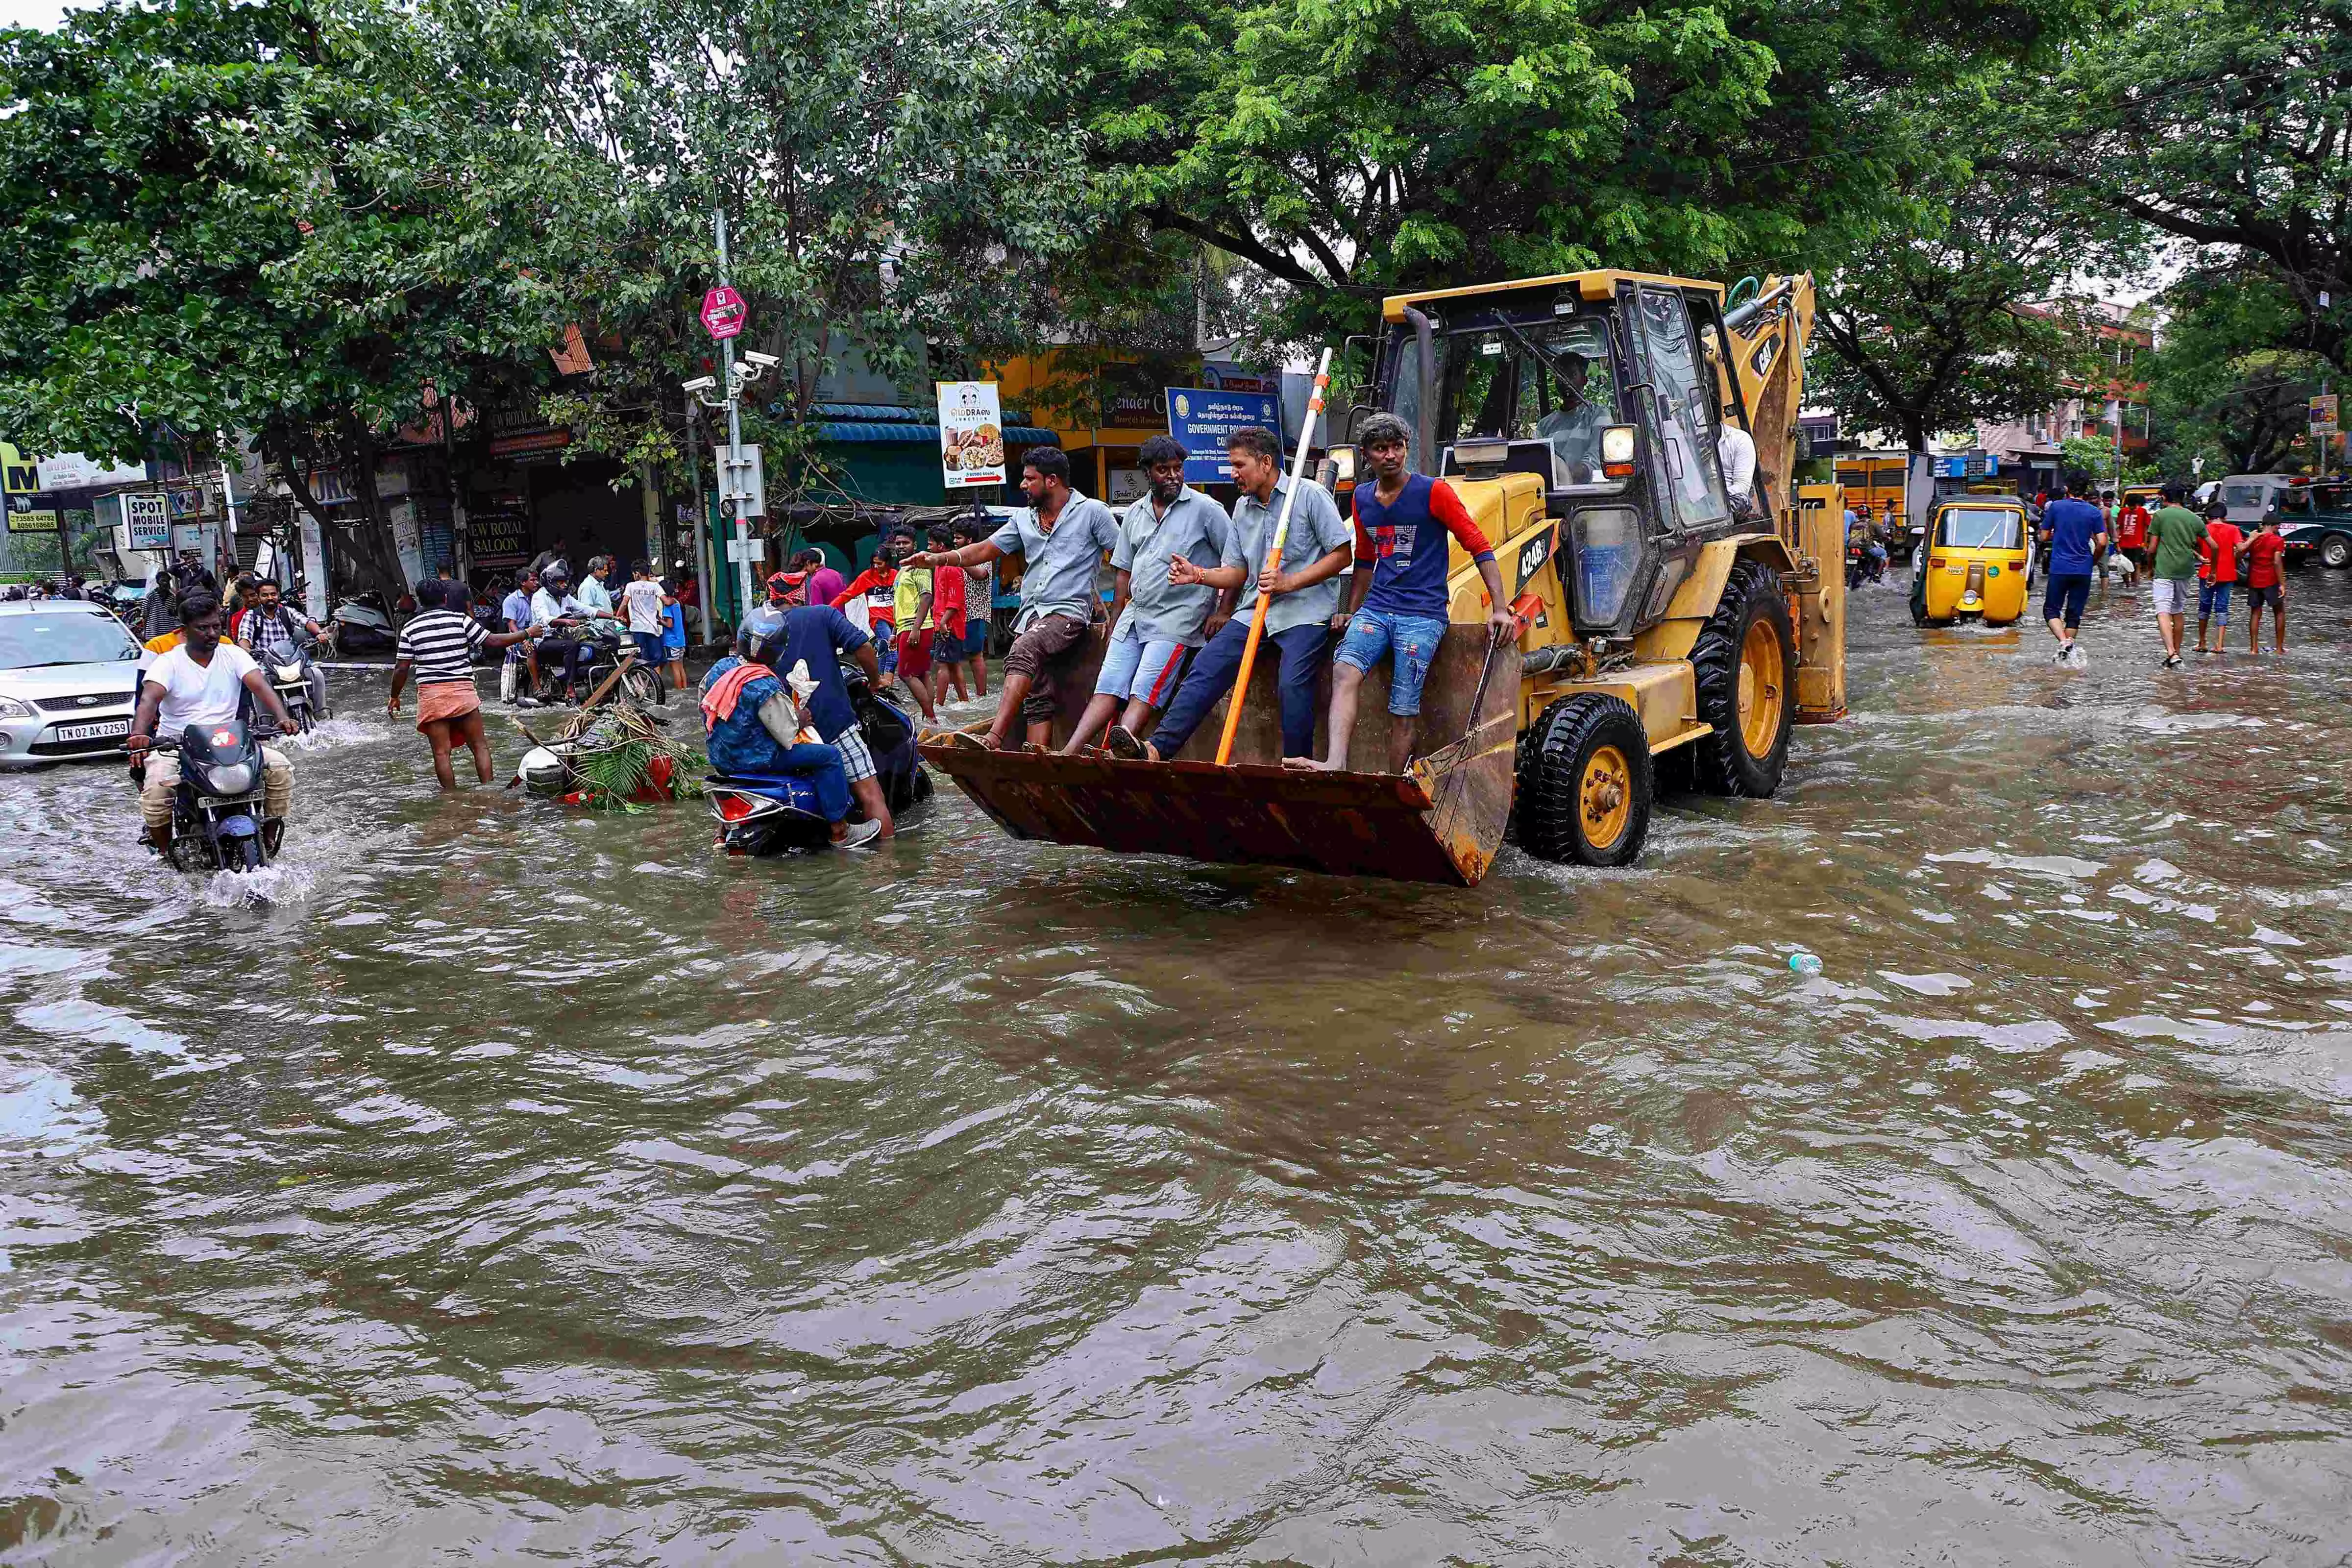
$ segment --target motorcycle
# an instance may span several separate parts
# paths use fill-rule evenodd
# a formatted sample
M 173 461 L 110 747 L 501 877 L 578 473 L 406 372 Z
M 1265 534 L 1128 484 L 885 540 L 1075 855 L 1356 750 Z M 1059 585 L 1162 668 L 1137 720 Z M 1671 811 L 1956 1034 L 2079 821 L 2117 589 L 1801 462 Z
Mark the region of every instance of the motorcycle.
M 818 805 L 814 785 L 803 777 L 710 774 L 703 783 L 708 807 L 719 825 L 718 846 L 730 855 L 764 856 L 824 847 L 830 841 L 830 824 Z M 886 804 L 894 815 L 931 798 L 936 786 L 915 750 L 915 727 L 908 714 L 874 692 L 861 669 L 845 664 L 841 671 L 877 770 Z
M 308 735 L 328 714 L 322 703 L 314 712 L 310 667 L 306 656 L 289 664 L 264 663 L 271 684 L 291 721 L 291 734 Z
M 1874 559 L 1866 554 L 1859 542 L 1847 544 L 1846 552 L 1846 586 L 1851 591 L 1865 582 L 1877 583 L 1883 579 L 1885 572 L 1885 562 L 1882 559 Z
M 177 752 L 182 773 L 173 802 L 172 840 L 166 858 L 177 870 L 259 870 L 274 857 L 278 835 L 265 833 L 262 742 L 268 731 L 235 720 L 215 725 L 191 725 L 178 741 L 156 736 L 152 748 Z M 144 763 L 133 766 L 133 782 L 144 786 Z
M 372 590 L 344 597 L 336 604 L 328 620 L 337 653 L 346 656 L 394 652 L 397 641 L 390 612 L 381 594 Z

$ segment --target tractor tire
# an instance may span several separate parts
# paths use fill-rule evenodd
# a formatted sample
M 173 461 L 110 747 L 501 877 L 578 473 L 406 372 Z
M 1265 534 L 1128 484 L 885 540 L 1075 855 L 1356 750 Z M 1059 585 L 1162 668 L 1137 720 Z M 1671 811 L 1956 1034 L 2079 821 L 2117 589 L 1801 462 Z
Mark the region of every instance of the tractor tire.
M 1768 797 L 1775 793 L 1784 773 L 1794 714 L 1795 638 L 1778 574 L 1761 563 L 1741 559 L 1734 564 L 1720 602 L 1692 648 L 1698 717 L 1715 731 L 1689 746 L 1695 784 L 1704 793 L 1730 796 Z
M 1516 819 L 1517 843 L 1530 854 L 1546 860 L 1604 868 L 1628 866 L 1639 856 L 1649 828 L 1655 779 L 1646 734 L 1633 709 L 1620 698 L 1580 692 L 1559 699 L 1545 710 L 1528 734 L 1518 776 Z

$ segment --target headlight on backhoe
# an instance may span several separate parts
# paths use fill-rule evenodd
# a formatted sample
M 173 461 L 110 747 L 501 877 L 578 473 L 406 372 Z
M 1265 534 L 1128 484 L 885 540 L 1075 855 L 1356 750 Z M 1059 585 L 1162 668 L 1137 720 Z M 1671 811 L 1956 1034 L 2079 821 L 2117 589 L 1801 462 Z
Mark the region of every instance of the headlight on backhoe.
M 1604 427 L 1601 436 L 1601 453 L 1604 476 L 1612 479 L 1632 478 L 1635 449 L 1635 431 L 1630 425 Z

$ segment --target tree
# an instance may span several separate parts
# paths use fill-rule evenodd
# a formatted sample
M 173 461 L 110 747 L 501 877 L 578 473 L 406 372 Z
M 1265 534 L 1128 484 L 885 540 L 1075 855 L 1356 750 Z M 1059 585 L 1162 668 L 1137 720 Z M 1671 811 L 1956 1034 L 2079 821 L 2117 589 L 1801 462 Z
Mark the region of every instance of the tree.
M 2080 24 L 2074 0 L 1997 5 L 1772 5 L 1706 0 L 1662 11 L 1580 0 L 1376 0 L 1339 7 L 1316 0 L 1270 0 L 1240 8 L 1202 0 L 1046 0 L 1057 22 L 1071 115 L 1087 128 L 1097 223 L 1182 235 L 1244 260 L 1277 289 L 1254 324 L 1264 339 L 1293 342 L 1360 328 L 1380 293 L 1608 265 L 1720 276 L 1748 266 L 1788 266 L 1846 247 L 1883 222 L 1917 163 L 1922 130 L 1910 106 L 1984 58 L 2025 54 Z
M 337 535 L 362 580 L 395 591 L 402 576 L 374 478 L 380 451 L 440 393 L 465 395 L 527 368 L 559 301 L 509 262 L 497 215 L 514 193 L 450 171 L 535 168 L 541 160 L 492 126 L 501 157 L 463 145 L 488 119 L 449 108 L 462 83 L 420 101 L 396 66 L 412 42 L 400 11 L 344 0 L 332 11 L 300 1 L 173 0 L 158 8 L 72 11 L 58 31 L 0 33 L 0 243 L 13 261 L 0 300 L 0 425 L 38 446 L 139 460 L 177 435 L 202 447 L 225 432 L 248 431 L 313 515 L 335 521 L 310 492 L 310 472 L 334 466 L 351 476 L 361 510 Z
M 682 382 L 711 371 L 718 353 L 696 319 L 701 293 L 718 279 L 712 214 L 723 208 L 731 229 L 732 281 L 750 307 L 745 346 L 776 355 L 782 366 L 757 384 L 745 437 L 764 440 L 771 479 L 787 486 L 820 377 L 852 354 L 902 386 L 1021 339 L 1037 316 L 1039 258 L 1068 249 L 1074 239 L 1049 198 L 1066 155 L 1035 111 L 1042 86 L 1022 13 L 1009 5 L 919 0 L 450 0 L 420 12 L 436 61 L 482 79 L 497 110 L 543 142 L 552 160 L 548 195 L 531 216 L 533 268 L 568 300 L 598 361 L 596 374 L 544 405 L 573 431 L 572 453 L 601 452 L 677 474 L 683 419 Z
M 2168 324 L 2158 352 L 2147 363 L 2152 416 L 2160 429 L 2162 448 L 2176 470 L 2186 471 L 2196 458 L 2212 473 L 2254 473 L 2290 470 L 2300 464 L 2295 448 L 2306 433 L 2307 397 L 2317 391 L 2326 363 L 2319 354 L 2272 346 L 2293 337 L 2303 318 L 2293 289 L 2262 267 L 2245 266 L 2191 275 L 2167 293 Z
M 2220 255 L 2229 264 L 2263 265 L 2294 307 L 2273 348 L 2317 353 L 2340 369 L 2352 369 L 2352 11 L 2337 0 L 2154 0 L 2127 10 L 2071 53 L 2062 74 L 2034 101 L 2040 119 L 2000 160 L 2009 171 L 2065 185 L 2088 204 L 2126 215 L 2157 235 Z
M 1915 205 L 1914 225 L 1880 235 L 1849 252 L 1822 290 L 1816 338 L 1831 353 L 1815 361 L 1822 396 L 1851 427 L 1892 432 L 1913 452 L 1927 452 L 1932 437 L 2047 409 L 2085 374 L 2087 335 L 2078 308 L 2066 303 L 2029 305 L 2053 299 L 2080 251 L 2080 231 L 2055 217 L 2033 189 L 2003 179 L 1971 179 L 1928 187 Z

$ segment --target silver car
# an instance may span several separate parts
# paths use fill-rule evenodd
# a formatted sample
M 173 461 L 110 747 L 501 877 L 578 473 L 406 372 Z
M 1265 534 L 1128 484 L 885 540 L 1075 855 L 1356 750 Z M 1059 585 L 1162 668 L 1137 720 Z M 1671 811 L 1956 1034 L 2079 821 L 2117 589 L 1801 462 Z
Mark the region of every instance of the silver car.
M 0 768 L 21 767 L 64 759 L 120 757 L 134 710 L 139 675 L 149 656 L 118 619 L 99 604 L 72 600 L 0 603 Z

